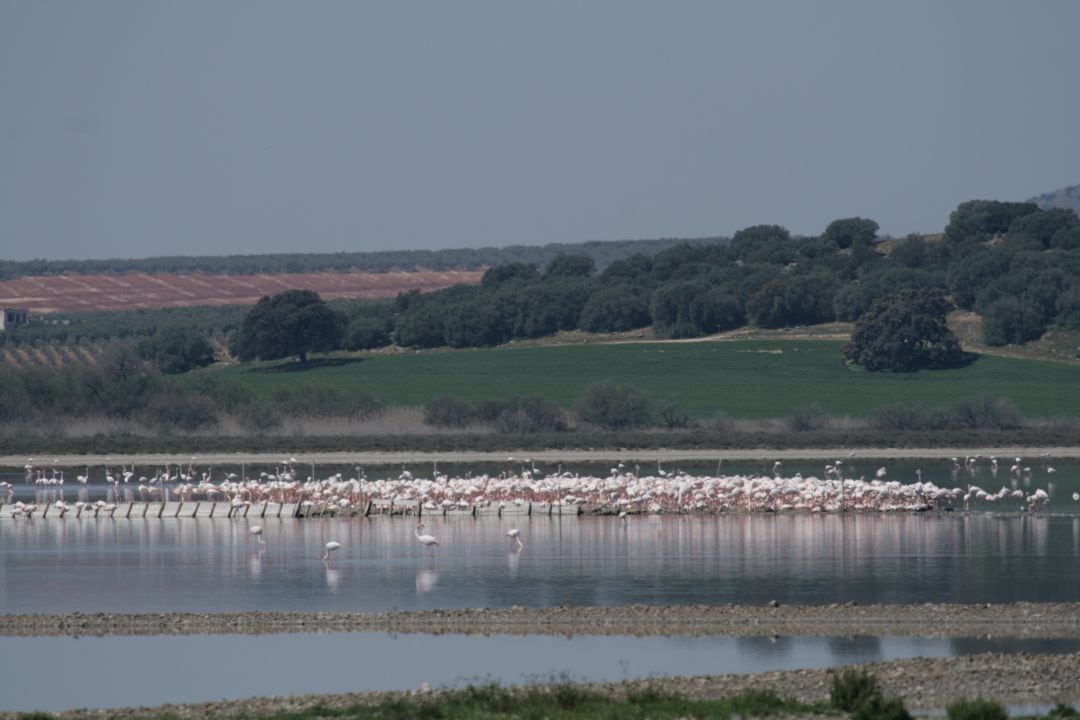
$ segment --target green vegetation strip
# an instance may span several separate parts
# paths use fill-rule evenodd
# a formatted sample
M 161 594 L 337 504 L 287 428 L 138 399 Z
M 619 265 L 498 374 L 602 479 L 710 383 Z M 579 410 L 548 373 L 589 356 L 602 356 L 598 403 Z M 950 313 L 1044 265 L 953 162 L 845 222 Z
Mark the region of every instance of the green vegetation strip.
M 376 394 L 389 406 L 421 406 L 439 394 L 455 394 L 470 400 L 539 394 L 567 408 L 590 384 L 605 381 L 627 384 L 652 397 L 673 399 L 695 417 L 704 418 L 721 411 L 738 420 L 784 417 L 795 408 L 813 406 L 831 416 L 867 417 L 883 405 L 898 404 L 938 408 L 961 399 L 988 394 L 1010 400 L 1027 418 L 1076 417 L 1080 410 L 1074 399 L 1080 395 L 1080 366 L 980 355 L 970 364 L 958 369 L 899 373 L 869 373 L 853 370 L 843 363 L 843 341 L 727 341 L 721 342 L 652 343 L 479 349 L 373 356 L 303 368 L 292 362 L 210 370 L 218 379 L 234 381 L 268 398 L 276 387 L 320 383 Z

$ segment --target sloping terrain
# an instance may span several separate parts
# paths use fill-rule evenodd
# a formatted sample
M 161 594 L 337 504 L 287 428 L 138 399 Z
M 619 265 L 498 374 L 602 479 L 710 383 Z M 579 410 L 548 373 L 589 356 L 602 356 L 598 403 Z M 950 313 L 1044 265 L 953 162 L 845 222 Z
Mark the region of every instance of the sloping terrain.
M 428 292 L 459 284 L 479 284 L 484 269 L 447 271 L 339 272 L 292 274 L 217 275 L 201 273 L 177 274 L 136 272 L 116 275 L 67 275 L 26 277 L 0 282 L 0 306 L 24 308 L 34 312 L 122 310 L 228 304 L 255 304 L 261 297 L 292 289 L 303 289 L 318 292 L 323 299 L 372 299 L 392 297 L 403 291 L 417 290 Z
M 1058 208 L 1070 209 L 1080 215 L 1080 184 L 1078 184 L 1040 195 L 1029 199 L 1028 202 L 1035 202 L 1041 209 Z

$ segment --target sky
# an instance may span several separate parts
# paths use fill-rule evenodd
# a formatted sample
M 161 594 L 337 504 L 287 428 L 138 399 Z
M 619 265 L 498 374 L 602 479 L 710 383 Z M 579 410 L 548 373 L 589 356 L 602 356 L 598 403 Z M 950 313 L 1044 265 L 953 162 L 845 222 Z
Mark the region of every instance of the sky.
M 940 232 L 958 203 L 972 199 L 1020 200 L 1080 182 L 1080 2 L 971 0 L 659 1 L 612 0 L 480 1 L 72 0 L 0 0 L 0 259 L 21 260 L 427 249 L 726 235 L 755 224 L 781 224 L 795 234 L 818 234 L 835 218 L 859 216 L 877 220 L 883 233 Z

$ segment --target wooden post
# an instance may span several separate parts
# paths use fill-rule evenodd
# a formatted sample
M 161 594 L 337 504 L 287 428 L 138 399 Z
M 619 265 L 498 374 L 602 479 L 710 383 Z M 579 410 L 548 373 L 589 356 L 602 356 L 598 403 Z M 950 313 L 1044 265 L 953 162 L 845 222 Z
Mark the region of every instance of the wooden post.
M 283 510 L 284 503 L 279 501 L 276 517 L 279 519 Z
M 144 505 L 142 513 L 142 517 L 145 518 L 149 508 L 149 502 L 145 502 Z
M 192 514 L 192 518 L 197 517 L 198 512 L 201 505 L 201 502 L 196 502 L 195 509 Z
M 215 509 L 216 509 L 216 502 L 212 503 L 211 508 L 209 515 L 210 518 L 213 518 Z

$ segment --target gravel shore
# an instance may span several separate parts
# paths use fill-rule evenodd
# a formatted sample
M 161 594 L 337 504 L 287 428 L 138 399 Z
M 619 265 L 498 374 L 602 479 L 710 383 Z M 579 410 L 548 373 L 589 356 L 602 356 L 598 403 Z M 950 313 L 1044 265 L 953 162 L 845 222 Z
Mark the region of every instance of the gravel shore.
M 887 695 L 899 695 L 912 712 L 942 710 L 951 700 L 959 697 L 992 699 L 1012 707 L 1080 702 L 1080 654 L 1047 655 L 989 654 L 937 659 L 917 659 L 870 663 L 858 666 L 876 674 L 880 686 Z M 656 687 L 697 699 L 721 698 L 749 690 L 771 690 L 782 696 L 808 702 L 828 700 L 831 676 L 827 668 L 763 673 L 669 678 L 588 685 L 592 689 L 618 697 L 647 686 Z M 64 718 L 134 718 L 152 716 L 183 718 L 240 718 L 306 710 L 317 704 L 327 708 L 344 708 L 359 704 L 373 704 L 392 698 L 424 696 L 433 691 L 425 690 L 396 693 L 351 693 L 271 697 L 194 704 L 96 710 L 75 710 L 56 714 Z M 0 718 L 14 718 L 14 714 L 0 713 Z
M 781 606 L 659 606 L 478 609 L 358 614 L 271 612 L 130 614 L 0 615 L 0 636 L 32 636 L 311 633 L 357 631 L 409 633 L 594 635 L 598 634 L 776 636 L 784 635 L 1057 638 L 1080 638 L 1080 603 L 1018 603 L 1003 605 L 970 604 Z M 939 659 L 915 659 L 867 664 L 887 693 L 900 695 L 911 710 L 939 709 L 958 696 L 991 698 L 1011 706 L 1080 702 L 1080 654 L 991 654 Z M 699 698 L 722 697 L 750 689 L 768 689 L 806 701 L 827 699 L 831 680 L 828 670 L 815 670 L 675 678 L 592 685 L 603 692 L 619 695 L 647 684 Z M 334 708 L 382 701 L 395 693 L 360 693 L 262 698 L 199 704 L 102 710 L 75 710 L 58 715 L 70 718 L 128 718 L 161 713 L 183 718 L 234 717 L 299 710 L 318 704 Z
M 851 603 L 820 606 L 676 606 L 574 607 L 482 609 L 454 609 L 413 612 L 355 613 L 251 612 L 224 613 L 77 613 L 50 615 L 0 615 L 0 636 L 80 636 L 307 633 L 369 631 L 374 632 L 453 634 L 636 635 L 692 636 L 697 635 L 753 636 L 796 635 L 851 636 L 991 637 L 1080 639 L 1080 603 L 861 605 Z

